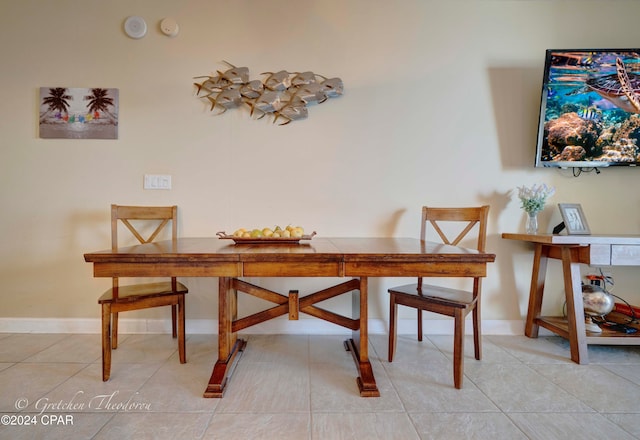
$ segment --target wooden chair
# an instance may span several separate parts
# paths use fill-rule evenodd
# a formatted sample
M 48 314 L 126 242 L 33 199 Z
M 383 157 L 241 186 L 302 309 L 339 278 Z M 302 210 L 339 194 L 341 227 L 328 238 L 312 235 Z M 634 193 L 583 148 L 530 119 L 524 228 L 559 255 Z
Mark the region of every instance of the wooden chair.
M 428 311 L 453 317 L 455 321 L 453 359 L 454 383 L 456 388 L 462 388 L 464 370 L 464 349 L 465 317 L 473 310 L 474 348 L 476 360 L 481 360 L 480 298 L 481 290 L 481 277 L 473 277 L 473 291 L 460 290 L 432 285 L 423 284 L 421 276 L 416 283 L 388 289 L 390 296 L 390 319 L 388 359 L 392 363 L 396 345 L 396 334 L 397 306 L 401 305 L 416 308 L 418 323 L 418 340 L 422 342 L 422 310 Z M 435 208 L 424 206 L 422 210 L 421 241 L 425 242 L 427 228 L 435 230 L 444 244 L 459 245 L 463 239 L 473 237 L 472 230 L 477 230 L 477 250 L 485 252 L 487 221 L 489 206 L 462 208 Z M 447 238 L 458 234 L 454 240 Z M 459 226 L 451 228 L 452 222 Z
M 120 286 L 118 278 L 113 278 L 112 288 L 108 289 L 98 300 L 102 307 L 102 359 L 103 381 L 107 381 L 110 376 L 111 364 L 111 350 L 117 348 L 118 328 L 118 316 L 119 312 L 163 306 L 172 306 L 172 332 L 173 338 L 178 338 L 179 357 L 181 363 L 186 363 L 185 334 L 185 295 L 189 290 L 174 277 L 166 281 Z M 163 229 L 171 222 L 172 232 L 171 236 L 173 240 L 177 239 L 177 206 L 161 207 L 121 206 L 113 204 L 111 208 L 111 224 L 112 250 L 118 250 L 118 236 L 119 222 L 123 223 L 126 227 L 141 244 L 149 243 L 155 240 Z M 142 224 L 149 226 L 150 222 L 152 228 L 159 223 L 153 232 L 145 239 L 146 231 Z

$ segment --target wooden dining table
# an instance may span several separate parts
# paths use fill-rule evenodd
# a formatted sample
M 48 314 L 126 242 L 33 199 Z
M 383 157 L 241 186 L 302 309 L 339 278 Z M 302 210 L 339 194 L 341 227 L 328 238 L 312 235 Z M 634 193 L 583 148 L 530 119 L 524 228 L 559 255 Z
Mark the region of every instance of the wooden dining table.
M 218 238 L 183 238 L 88 253 L 84 255 L 85 261 L 93 264 L 94 277 L 218 277 L 218 356 L 203 397 L 222 397 L 238 353 L 246 349 L 246 341 L 238 337 L 238 332 L 257 324 L 286 314 L 290 320 L 297 320 L 301 312 L 351 330 L 352 336 L 344 342 L 344 348 L 351 352 L 358 372 L 357 383 L 361 397 L 376 397 L 380 395 L 369 359 L 368 346 L 368 277 L 485 277 L 487 264 L 495 261 L 495 254 L 483 253 L 471 249 L 423 241 L 411 238 L 313 238 L 307 241 L 278 243 L 274 242 L 239 244 Z M 302 297 L 295 288 L 283 294 L 250 283 L 245 279 L 263 277 L 344 277 L 345 281 Z M 275 304 L 268 309 L 242 317 L 238 316 L 238 292 L 260 298 Z M 352 316 L 346 316 L 318 307 L 317 303 L 350 292 L 352 296 Z

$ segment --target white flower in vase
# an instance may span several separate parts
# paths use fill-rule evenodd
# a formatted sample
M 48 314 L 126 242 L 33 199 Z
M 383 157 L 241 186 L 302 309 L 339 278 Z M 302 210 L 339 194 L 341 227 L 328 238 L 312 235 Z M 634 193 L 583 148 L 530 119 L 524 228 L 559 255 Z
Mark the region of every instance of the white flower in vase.
M 555 194 L 555 187 L 549 187 L 545 184 L 539 185 L 534 185 L 530 187 L 524 186 L 518 187 L 518 196 L 521 202 L 522 209 L 528 214 L 527 225 L 527 233 L 536 234 L 538 229 L 537 218 L 537 214 L 544 209 L 545 204 L 548 198 Z

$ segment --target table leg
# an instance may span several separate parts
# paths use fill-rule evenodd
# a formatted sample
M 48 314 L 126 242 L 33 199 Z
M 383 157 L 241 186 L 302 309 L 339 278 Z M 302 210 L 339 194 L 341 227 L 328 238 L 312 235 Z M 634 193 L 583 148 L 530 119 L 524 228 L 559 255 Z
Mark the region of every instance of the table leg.
M 525 335 L 532 338 L 537 338 L 539 329 L 536 319 L 540 316 L 546 276 L 548 259 L 549 247 L 538 243 L 535 246 L 532 275 L 527 316 L 525 327 Z
M 567 305 L 568 330 L 571 353 L 571 359 L 578 364 L 588 364 L 588 348 L 586 338 L 586 330 L 585 326 L 581 282 L 580 263 L 571 260 L 571 248 L 567 246 L 563 246 L 561 250 L 565 292 Z
M 368 356 L 368 277 L 361 277 L 358 292 L 352 291 L 352 308 L 353 318 L 359 320 L 359 329 L 353 330 L 351 339 L 345 341 L 345 348 L 352 353 L 359 374 L 357 381 L 361 397 L 379 397 L 380 395 Z
M 245 349 L 246 341 L 237 339 L 237 333 L 232 332 L 232 323 L 237 317 L 237 290 L 233 289 L 231 283 L 231 279 L 227 277 L 219 277 L 219 320 L 218 343 L 218 359 L 214 367 L 207 387 L 204 393 L 204 397 L 222 397 L 224 392 L 228 377 L 237 354 Z

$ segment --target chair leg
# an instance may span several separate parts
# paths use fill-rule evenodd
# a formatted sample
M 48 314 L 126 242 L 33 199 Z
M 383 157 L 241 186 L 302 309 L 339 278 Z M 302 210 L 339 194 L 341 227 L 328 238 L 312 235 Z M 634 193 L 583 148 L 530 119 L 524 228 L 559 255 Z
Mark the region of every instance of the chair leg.
M 102 305 L 102 380 L 106 381 L 110 378 L 111 358 L 111 304 L 106 303 Z
M 118 343 L 118 313 L 116 312 L 112 314 L 113 319 L 112 326 L 112 349 L 117 349 Z
M 472 313 L 473 322 L 474 342 L 474 352 L 476 360 L 481 360 L 482 356 L 481 328 L 480 309 L 480 305 L 477 301 Z
M 423 339 L 423 323 L 422 310 L 418 308 L 417 309 L 417 328 L 418 326 L 417 335 L 418 341 L 422 341 Z
M 171 308 L 171 312 L 172 316 L 171 315 L 172 321 L 172 338 L 176 338 L 178 333 L 177 330 L 176 319 L 177 321 L 177 306 L 172 304 Z
M 390 298 L 390 312 L 389 331 L 388 354 L 388 361 L 392 363 L 395 352 L 396 340 L 396 329 L 397 309 L 397 305 L 395 301 L 395 295 L 391 293 Z
M 465 322 L 465 316 L 462 309 L 456 309 L 454 316 L 454 337 L 453 360 L 454 384 L 456 389 L 461 389 L 462 387 L 464 371 L 464 344 Z
M 178 309 L 177 326 L 178 342 L 180 363 L 186 363 L 186 355 L 185 332 L 185 299 L 184 295 L 179 296 Z M 176 306 L 172 306 L 172 311 L 176 312 L 175 311 Z M 176 326 L 175 317 L 174 319 L 174 331 Z

